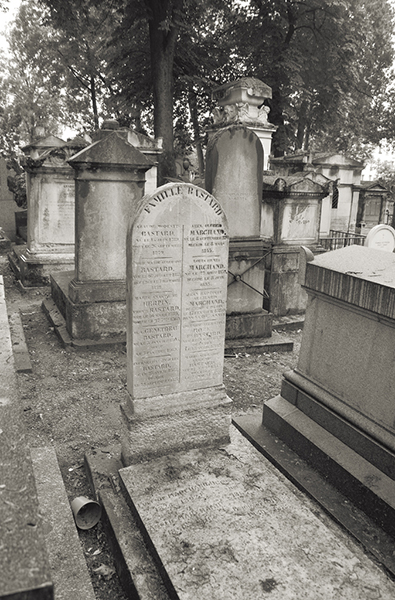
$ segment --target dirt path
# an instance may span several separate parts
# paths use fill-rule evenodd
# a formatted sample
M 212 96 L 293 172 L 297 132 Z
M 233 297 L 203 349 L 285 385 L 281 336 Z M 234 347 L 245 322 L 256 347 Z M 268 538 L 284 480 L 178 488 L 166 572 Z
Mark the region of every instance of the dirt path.
M 113 447 L 119 445 L 122 424 L 119 404 L 124 398 L 126 387 L 126 352 L 122 348 L 81 352 L 63 349 L 41 309 L 42 301 L 51 294 L 49 288 L 22 290 L 10 270 L 6 256 L 0 255 L 0 270 L 5 282 L 7 308 L 9 314 L 20 311 L 33 372 L 17 375 L 29 443 L 31 447 L 51 445 L 55 447 L 66 490 L 70 500 L 79 495 L 91 495 L 83 467 L 84 453 L 96 447 Z M 261 411 L 263 402 L 279 393 L 282 373 L 296 366 L 301 336 L 300 332 L 286 332 L 283 336 L 294 340 L 294 351 L 290 353 L 267 353 L 260 355 L 242 355 L 225 359 L 224 380 L 228 395 L 233 399 L 233 411 L 234 415 L 254 411 Z M 125 600 L 113 566 L 113 560 L 102 528 L 100 524 L 92 530 L 79 533 L 98 600 Z

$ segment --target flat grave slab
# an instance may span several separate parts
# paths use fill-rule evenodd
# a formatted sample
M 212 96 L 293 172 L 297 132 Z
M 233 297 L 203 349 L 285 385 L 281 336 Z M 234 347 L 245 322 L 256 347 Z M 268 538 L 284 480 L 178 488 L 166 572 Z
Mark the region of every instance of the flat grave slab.
M 317 506 L 304 497 L 235 430 L 231 427 L 232 443 L 220 450 L 199 449 L 171 455 L 125 468 L 119 471 L 130 506 L 140 522 L 142 530 L 162 572 L 171 597 L 181 600 L 208 598 L 212 600 L 229 600 L 264 597 L 269 593 L 272 600 L 332 598 L 348 600 L 378 597 L 391 600 L 395 593 L 395 584 L 371 559 L 322 513 L 318 513 Z

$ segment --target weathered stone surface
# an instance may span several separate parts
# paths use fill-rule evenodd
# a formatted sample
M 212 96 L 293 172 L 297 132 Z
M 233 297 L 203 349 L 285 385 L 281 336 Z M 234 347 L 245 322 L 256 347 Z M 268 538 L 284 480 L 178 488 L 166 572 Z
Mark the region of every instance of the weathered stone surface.
M 223 407 L 229 404 L 223 384 L 223 369 L 225 337 L 228 243 L 226 218 L 215 198 L 202 189 L 189 184 L 169 184 L 158 189 L 154 195 L 144 197 L 128 234 L 127 292 L 127 378 L 128 398 L 123 410 L 128 432 L 123 441 L 123 457 L 127 463 L 179 449 L 222 443 L 228 440 L 229 416 Z
M 323 254 L 306 264 L 306 275 L 304 287 L 307 291 L 318 292 L 347 303 L 391 319 L 395 319 L 395 254 L 358 246 L 349 246 L 349 247 Z
M 127 141 L 126 136 L 112 130 L 70 159 L 69 163 L 75 171 L 76 197 L 75 201 L 76 227 L 75 270 L 69 274 L 66 291 L 63 286 L 68 277 L 62 272 L 58 282 L 55 276 L 51 282 L 53 297 L 65 319 L 67 330 L 72 339 L 86 347 L 101 339 L 119 344 L 126 332 L 125 310 L 126 306 L 126 238 L 129 219 L 144 190 L 145 173 L 154 163 Z
M 335 598 L 349 600 L 378 596 L 391 600 L 395 585 L 368 557 L 359 546 L 353 544 L 334 529 L 328 529 L 298 496 L 291 485 L 236 432 L 232 432 L 232 444 L 221 450 L 196 450 L 164 457 L 120 470 L 121 479 L 128 493 L 130 506 L 141 521 L 143 532 L 152 548 L 156 559 L 166 575 L 168 589 L 179 599 L 209 598 L 213 600 L 234 600 L 262 598 L 267 594 L 274 600 L 315 600 L 319 598 Z
M 139 201 L 143 192 L 145 178 L 143 173 L 153 165 L 151 161 L 115 131 L 73 156 L 69 163 L 75 169 L 76 193 L 76 271 L 75 276 L 77 282 L 124 280 L 126 273 L 126 237 L 129 218 L 133 210 L 133 205 Z
M 17 265 L 16 272 L 24 286 L 37 286 L 49 283 L 49 275 L 53 272 L 74 267 L 75 205 L 75 194 L 74 173 L 66 160 L 78 149 L 87 144 L 81 138 L 68 143 L 54 136 L 50 136 L 44 139 L 36 141 L 25 147 L 24 168 L 26 172 L 28 213 L 27 224 L 27 246 L 21 254 L 14 250 L 12 259 Z
M 305 287 L 309 294 L 302 343 L 297 370 L 306 379 L 318 385 L 331 396 L 334 409 L 384 443 L 395 449 L 395 408 L 393 403 L 394 389 L 393 375 L 395 310 L 395 255 L 359 246 L 352 246 L 322 255 L 306 265 Z
M 391 535 L 393 536 L 395 460 L 395 411 L 394 402 L 395 258 L 393 254 L 358 246 L 350 246 L 315 258 L 305 264 L 305 287 L 308 298 L 302 341 L 297 369 L 284 375 L 281 396 L 264 404 L 263 423 L 317 469 Z
M 10 328 L 13 352 L 15 369 L 17 372 L 28 373 L 32 372 L 32 367 L 23 329 L 20 313 L 13 313 L 9 315 L 9 324 Z
M 223 391 L 221 396 L 214 392 L 210 395 L 203 389 L 201 394 L 196 394 L 196 405 L 192 404 L 189 411 L 185 406 L 186 393 L 177 394 L 170 398 L 166 396 L 161 397 L 163 414 L 144 414 L 143 418 L 131 410 L 130 403 L 122 404 L 122 413 L 127 430 L 122 435 L 122 462 L 127 465 L 171 453 L 201 447 L 216 447 L 229 443 L 230 414 L 229 408 L 230 400 Z M 167 402 L 176 401 L 178 405 L 173 407 L 173 411 L 168 407 Z M 200 405 L 201 395 L 206 401 L 204 406 Z M 211 395 L 212 401 L 208 402 Z M 137 412 L 140 407 L 136 407 Z M 221 402 L 221 406 L 217 405 Z
M 260 237 L 260 218 L 262 191 L 263 154 L 262 145 L 257 135 L 246 127 L 239 125 L 234 125 L 220 130 L 211 140 L 207 150 L 206 169 L 206 189 L 213 194 L 221 205 L 227 217 L 229 225 L 229 234 L 231 238 Z
M 247 239 L 230 241 L 229 255 L 228 276 L 227 315 L 234 313 L 250 313 L 256 311 L 262 311 L 264 291 L 265 267 L 265 258 L 268 252 L 263 245 L 262 240 L 258 239 L 251 240 Z M 249 333 L 246 329 L 245 336 L 249 337 Z
M 128 237 L 128 264 L 127 283 L 129 292 L 128 301 L 128 391 L 133 400 L 206 388 L 222 385 L 225 330 L 228 244 L 226 217 L 214 198 L 202 189 L 188 184 L 170 185 L 158 189 L 154 195 L 145 197 Z
M 46 543 L 51 570 L 56 592 L 56 600 L 69 600 L 73 598 L 80 598 L 86 600 L 95 600 L 95 595 L 76 528 L 54 449 L 50 447 L 44 448 L 35 448 L 31 450 L 32 460 Z
M 30 453 L 27 447 L 22 423 L 23 419 L 18 396 L 15 377 L 11 342 L 5 301 L 3 280 L 0 278 L 0 394 L 0 571 L 0 598 L 12 598 L 16 600 L 28 599 L 53 600 L 53 588 L 43 534 L 42 521 L 39 509 Z
M 231 340 L 241 339 L 262 338 L 269 338 L 272 334 L 272 315 L 263 309 L 258 312 L 252 313 L 246 313 L 239 315 L 227 315 L 226 326 L 226 335 L 227 345 L 229 345 Z

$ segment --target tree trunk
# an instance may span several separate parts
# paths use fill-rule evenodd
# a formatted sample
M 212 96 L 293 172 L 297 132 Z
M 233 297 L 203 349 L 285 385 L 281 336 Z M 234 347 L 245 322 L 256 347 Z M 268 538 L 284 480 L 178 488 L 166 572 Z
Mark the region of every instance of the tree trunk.
M 307 124 L 308 120 L 308 102 L 305 100 L 303 100 L 300 107 L 299 111 L 298 120 L 298 126 L 296 136 L 296 149 L 302 149 L 304 144 L 306 129 Z
M 159 162 L 159 174 L 158 179 L 160 184 L 164 183 L 167 177 L 175 176 L 175 161 L 173 149 L 173 70 L 174 56 L 179 27 L 174 22 L 175 11 L 181 10 L 183 0 L 144 0 L 149 14 L 149 24 L 151 67 L 154 103 L 154 125 L 155 137 L 163 137 L 163 147 L 164 151 Z
M 285 129 L 284 118 L 282 106 L 282 96 L 281 91 L 278 86 L 273 86 L 272 91 L 272 98 L 270 116 L 270 121 L 279 128 L 277 130 L 273 135 L 272 148 L 272 152 L 275 157 L 279 157 L 283 156 L 287 147 L 287 137 Z
M 198 119 L 197 101 L 196 94 L 191 86 L 188 93 L 188 101 L 190 113 L 194 135 L 194 140 L 196 147 L 198 161 L 199 171 L 200 176 L 203 176 L 204 172 L 204 160 L 202 146 L 200 139 L 200 129 Z
M 98 109 L 97 105 L 96 90 L 95 83 L 95 79 L 93 75 L 91 75 L 90 78 L 90 91 L 92 106 L 94 122 L 94 126 L 95 130 L 98 130 L 99 128 Z

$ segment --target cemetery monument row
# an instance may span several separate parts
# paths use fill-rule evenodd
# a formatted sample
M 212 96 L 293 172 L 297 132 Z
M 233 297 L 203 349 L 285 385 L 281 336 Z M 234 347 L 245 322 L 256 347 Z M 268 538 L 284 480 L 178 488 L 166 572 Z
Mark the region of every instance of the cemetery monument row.
M 69 162 L 75 172 L 75 270 L 52 274 L 51 279 L 51 291 L 53 299 L 66 321 L 66 328 L 73 345 L 95 345 L 98 339 L 107 343 L 124 342 L 126 325 L 125 311 L 126 287 L 126 235 L 130 215 L 144 193 L 145 172 L 153 166 L 152 161 L 126 140 L 126 134 L 116 131 L 104 132 L 103 136 L 73 157 Z
M 223 385 L 223 370 L 226 312 L 228 244 L 227 222 L 224 212 L 213 196 L 197 186 L 186 184 L 169 184 L 160 188 L 152 195 L 145 196 L 129 230 L 127 245 L 127 379 L 128 399 L 123 409 L 129 432 L 129 439 L 123 449 L 124 461 L 130 463 L 143 456 L 160 454 L 175 450 L 228 441 L 229 417 L 223 407 L 230 402 Z

